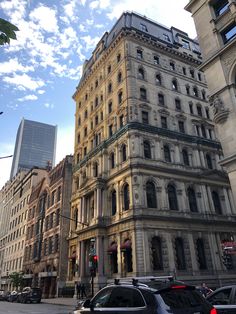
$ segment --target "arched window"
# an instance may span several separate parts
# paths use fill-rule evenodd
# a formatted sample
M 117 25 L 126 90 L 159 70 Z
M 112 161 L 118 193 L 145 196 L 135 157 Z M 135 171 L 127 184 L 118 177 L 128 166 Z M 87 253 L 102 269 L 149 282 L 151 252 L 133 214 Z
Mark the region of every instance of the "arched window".
M 162 83 L 161 75 L 159 74 L 157 74 L 156 77 L 156 84 L 161 85 Z
M 113 151 L 110 155 L 110 165 L 111 169 L 114 169 L 115 167 L 115 155 Z
M 156 191 L 155 186 L 153 182 L 147 182 L 146 185 L 146 191 L 147 203 L 147 207 L 150 208 L 157 208 Z
M 188 165 L 190 165 L 189 160 L 189 158 L 188 153 L 186 149 L 183 149 L 182 151 L 183 161 L 184 165 L 190 166 Z
M 201 238 L 197 239 L 196 244 L 197 255 L 199 267 L 200 271 L 201 270 L 207 269 L 207 264 L 206 260 L 205 251 L 204 243 L 203 239 L 199 239 Z
M 158 103 L 160 106 L 164 106 L 165 104 L 165 99 L 163 94 L 159 93 L 158 94 Z
M 147 98 L 147 93 L 145 88 L 140 88 L 140 99 L 142 100 L 146 100 Z
M 186 263 L 185 259 L 184 246 L 183 239 L 178 237 L 179 238 L 175 238 L 175 245 L 176 265 L 178 270 L 185 270 L 186 268 Z
M 117 273 L 118 271 L 118 267 L 117 250 L 117 244 L 116 242 L 112 242 L 109 248 L 108 249 L 108 253 L 110 256 L 111 273 Z
M 117 78 L 118 83 L 121 83 L 122 79 L 122 74 L 123 73 L 119 72 Z
M 204 138 L 208 137 L 206 135 L 206 130 L 204 125 L 201 125 L 201 129 L 202 135 Z
M 108 113 L 111 113 L 112 111 L 112 101 L 109 101 L 108 106 Z
M 108 93 L 111 93 L 112 91 L 112 85 L 111 81 L 108 85 Z
M 144 157 L 148 159 L 151 159 L 151 147 L 149 141 L 144 141 L 143 145 L 144 147 Z
M 212 160 L 210 155 L 208 154 L 206 154 L 206 160 L 208 169 L 213 169 Z
M 198 208 L 197 203 L 196 196 L 195 192 L 193 188 L 189 187 L 187 191 L 187 195 L 190 209 L 191 212 L 198 212 Z
M 162 270 L 163 268 L 162 250 L 162 242 L 160 237 L 153 237 L 151 242 L 152 260 L 153 270 Z
M 130 205 L 130 200 L 129 189 L 129 185 L 127 184 L 125 184 L 124 188 L 123 192 L 124 190 L 124 210 L 128 210 Z
M 197 87 L 193 87 L 193 95 L 196 97 L 200 96 L 199 95 Z
M 98 95 L 95 99 L 95 106 L 96 108 L 99 104 L 99 100 Z
M 164 160 L 168 162 L 171 162 L 171 156 L 170 149 L 168 145 L 164 145 L 163 149 L 164 151 Z
M 140 79 L 144 79 L 145 78 L 144 71 L 142 68 L 139 68 L 138 71 L 138 78 Z
M 118 94 L 118 104 L 121 104 L 123 100 L 123 94 L 121 90 Z
M 172 89 L 176 91 L 178 90 L 178 86 L 177 81 L 178 80 L 174 79 L 172 81 Z
M 121 148 L 121 156 L 122 162 L 126 161 L 127 157 L 126 150 L 126 146 L 124 143 Z
M 218 193 L 216 191 L 212 191 L 212 198 L 215 210 L 216 213 L 220 215 L 222 214 L 222 209 L 220 199 Z
M 113 216 L 115 215 L 117 210 L 116 203 L 116 192 L 114 189 L 111 193 L 111 202 L 112 212 L 112 216 Z
M 176 190 L 175 186 L 171 184 L 169 184 L 167 188 L 168 197 L 169 205 L 170 210 L 178 210 L 178 204 Z

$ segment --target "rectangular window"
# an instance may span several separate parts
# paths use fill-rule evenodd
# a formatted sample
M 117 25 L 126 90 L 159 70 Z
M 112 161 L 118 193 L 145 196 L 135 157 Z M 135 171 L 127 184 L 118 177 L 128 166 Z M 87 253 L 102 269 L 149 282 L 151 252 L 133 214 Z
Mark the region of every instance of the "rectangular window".
M 109 136 L 112 136 L 113 132 L 112 128 L 113 130 L 113 125 L 111 125 L 113 124 L 109 125 Z
M 233 24 L 223 32 L 222 31 L 222 35 L 224 43 L 226 43 L 231 40 L 236 36 L 236 24 Z
M 175 104 L 176 110 L 180 111 L 181 109 L 181 103 L 179 99 L 175 99 Z
M 189 42 L 183 39 L 182 42 L 183 48 L 190 50 L 190 46 Z
M 142 111 L 142 123 L 146 124 L 150 123 L 149 122 L 148 112 L 144 111 Z
M 190 114 L 193 114 L 193 104 L 191 103 L 189 103 L 189 108 Z
M 173 70 L 175 70 L 175 66 L 174 62 L 170 62 L 170 66 L 171 70 L 175 71 Z
M 179 129 L 179 130 L 181 133 L 185 133 L 184 122 L 182 121 L 178 121 Z
M 154 64 L 157 65 L 159 64 L 159 57 L 158 56 L 154 56 L 153 59 Z
M 216 16 L 217 17 L 221 15 L 228 9 L 229 5 L 229 4 L 228 0 L 223 0 L 219 1 L 215 1 L 215 5 L 214 3 L 213 6 Z
M 137 58 L 139 59 L 143 59 L 143 54 L 142 50 L 138 49 L 137 50 Z
M 161 116 L 161 127 L 167 129 L 167 117 L 163 116 Z

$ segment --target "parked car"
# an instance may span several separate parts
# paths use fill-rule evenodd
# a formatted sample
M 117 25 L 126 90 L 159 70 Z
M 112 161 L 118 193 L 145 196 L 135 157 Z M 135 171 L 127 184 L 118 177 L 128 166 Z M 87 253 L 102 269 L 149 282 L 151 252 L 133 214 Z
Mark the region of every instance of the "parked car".
M 33 303 L 31 302 L 39 303 L 41 302 L 42 292 L 43 291 L 39 288 L 36 288 L 26 287 L 24 288 L 23 288 L 22 292 L 19 293 L 18 297 L 18 301 L 21 303 L 26 303 L 28 302 Z
M 79 314 L 91 312 L 95 314 L 108 313 L 118 314 L 133 313 L 147 314 L 151 313 L 156 314 L 217 314 L 217 313 L 213 306 L 196 290 L 194 286 L 187 285 L 181 282 L 173 281 L 173 278 L 169 277 L 148 277 L 138 278 L 138 277 L 129 281 L 126 278 L 124 281 L 116 279 L 114 284 L 111 284 L 102 289 L 90 300 L 88 299 L 79 304 L 78 308 L 74 312 L 74 314 Z
M 12 302 L 16 302 L 18 298 L 18 292 L 14 290 L 15 291 L 13 291 L 8 295 L 7 300 L 7 301 Z
M 6 299 L 6 292 L 4 290 L 0 290 L 0 301 L 5 301 Z
M 217 310 L 217 314 L 220 314 L 225 313 L 223 314 L 232 313 L 230 314 L 236 313 L 236 285 L 233 285 L 229 286 L 225 286 L 217 289 L 213 292 L 206 298 Z

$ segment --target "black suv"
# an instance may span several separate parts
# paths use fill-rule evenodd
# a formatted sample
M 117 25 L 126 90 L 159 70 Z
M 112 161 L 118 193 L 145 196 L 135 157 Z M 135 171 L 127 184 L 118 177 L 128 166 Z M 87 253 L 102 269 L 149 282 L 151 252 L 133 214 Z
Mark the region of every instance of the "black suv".
M 88 299 L 79 305 L 77 310 L 74 311 L 74 314 L 86 313 L 90 312 L 97 313 L 114 313 L 118 314 L 118 313 L 161 314 L 217 314 L 216 309 L 196 290 L 194 286 L 187 285 L 182 282 L 174 281 L 172 277 L 165 276 L 163 277 L 138 277 L 128 280 L 127 278 L 122 280 L 115 279 L 115 283 L 109 285 L 102 289 L 90 300 Z
M 39 288 L 36 288 L 27 287 L 23 288 L 22 292 L 18 294 L 18 301 L 21 303 L 26 303 L 28 302 L 33 303 L 31 302 L 39 303 L 41 302 L 42 292 L 43 291 Z

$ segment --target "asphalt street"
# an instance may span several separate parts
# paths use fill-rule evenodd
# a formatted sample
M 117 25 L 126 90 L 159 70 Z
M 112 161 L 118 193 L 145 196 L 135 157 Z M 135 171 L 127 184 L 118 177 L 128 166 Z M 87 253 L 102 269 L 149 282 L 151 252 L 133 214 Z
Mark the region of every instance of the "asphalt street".
M 0 305 L 0 314 L 52 314 L 68 314 L 72 312 L 74 308 L 72 306 L 64 305 L 58 305 L 42 303 L 38 304 L 25 304 L 6 302 L 2 302 L 1 300 Z

